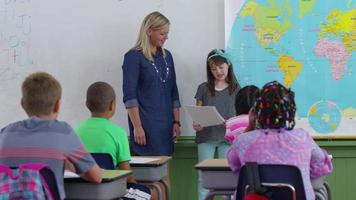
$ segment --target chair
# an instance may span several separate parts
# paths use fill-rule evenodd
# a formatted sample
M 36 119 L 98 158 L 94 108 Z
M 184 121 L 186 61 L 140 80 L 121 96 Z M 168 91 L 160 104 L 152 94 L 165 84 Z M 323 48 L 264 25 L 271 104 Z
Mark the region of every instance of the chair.
M 269 192 L 271 199 L 296 200 L 305 200 L 306 196 L 300 170 L 296 166 L 273 164 L 258 164 L 258 169 L 260 180 L 262 186 L 267 188 Z M 246 193 L 250 187 L 249 182 L 249 171 L 248 167 L 250 163 L 246 163 L 241 169 L 239 174 L 239 178 L 236 193 L 236 200 L 243 200 Z
M 45 180 L 48 187 L 51 192 L 52 196 L 54 199 L 55 200 L 61 200 L 57 184 L 55 176 L 52 170 L 48 168 L 44 168 L 40 170 L 40 173 Z
M 110 170 L 115 169 L 115 164 L 114 166 L 113 160 L 111 155 L 107 153 L 91 153 L 92 156 L 96 162 L 99 166 L 100 168 Z
M 329 185 L 325 180 L 322 187 L 316 190 L 314 190 L 316 198 L 316 200 L 332 200 L 331 190 Z

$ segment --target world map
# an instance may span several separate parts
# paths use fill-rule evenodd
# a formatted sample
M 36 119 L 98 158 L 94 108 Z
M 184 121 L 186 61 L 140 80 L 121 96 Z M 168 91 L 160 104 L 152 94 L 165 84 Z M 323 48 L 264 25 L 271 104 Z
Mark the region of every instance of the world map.
M 261 87 L 266 83 L 273 80 L 277 80 L 293 90 L 296 94 L 297 110 L 298 117 L 305 118 L 309 117 L 309 122 L 316 121 L 315 117 L 320 115 L 307 115 L 311 113 L 317 113 L 318 103 L 323 102 L 331 102 L 340 112 L 339 120 L 333 118 L 336 123 L 330 128 L 319 129 L 311 126 L 317 133 L 328 133 L 336 131 L 342 118 L 356 118 L 356 76 L 354 72 L 356 65 L 356 0 L 246 0 L 240 11 L 236 15 L 231 31 L 227 46 L 227 52 L 231 57 L 235 73 L 241 86 L 253 84 Z M 326 122 L 320 117 L 319 121 Z

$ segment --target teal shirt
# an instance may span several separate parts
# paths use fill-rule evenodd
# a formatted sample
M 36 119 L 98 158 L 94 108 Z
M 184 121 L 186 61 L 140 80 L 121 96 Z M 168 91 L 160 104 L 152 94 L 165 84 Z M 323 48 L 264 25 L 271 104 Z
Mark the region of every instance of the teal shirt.
M 108 153 L 112 156 L 115 166 L 123 162 L 130 161 L 131 158 L 127 134 L 126 131 L 110 121 L 104 118 L 96 118 L 92 117 L 80 124 L 75 130 L 78 134 L 82 142 L 87 150 L 91 153 Z

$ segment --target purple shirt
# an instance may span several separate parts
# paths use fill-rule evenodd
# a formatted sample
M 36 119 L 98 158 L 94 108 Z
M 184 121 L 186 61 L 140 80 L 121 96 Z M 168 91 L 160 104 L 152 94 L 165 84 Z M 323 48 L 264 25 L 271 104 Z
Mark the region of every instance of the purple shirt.
M 237 138 L 227 153 L 227 159 L 232 171 L 238 173 L 242 165 L 243 165 L 247 162 L 256 162 L 262 164 L 284 164 L 297 166 L 300 170 L 302 175 L 306 195 L 308 200 L 315 200 L 315 195 L 311 184 L 311 180 L 331 173 L 332 169 L 332 164 L 327 152 L 321 149 L 307 132 L 302 129 L 295 129 L 288 131 L 284 129 L 260 129 L 238 135 Z

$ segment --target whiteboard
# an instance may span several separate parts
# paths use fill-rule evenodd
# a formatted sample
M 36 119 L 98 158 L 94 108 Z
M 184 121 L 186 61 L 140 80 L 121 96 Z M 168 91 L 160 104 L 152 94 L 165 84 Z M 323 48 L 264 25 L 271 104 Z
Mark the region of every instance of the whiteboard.
M 59 119 L 66 121 L 73 126 L 77 125 L 88 117 L 89 113 L 85 106 L 85 97 L 87 86 L 96 81 L 106 81 L 114 87 L 117 97 L 117 109 L 113 121 L 128 130 L 127 119 L 127 113 L 122 102 L 122 66 L 124 53 L 130 49 L 135 43 L 140 25 L 143 19 L 148 13 L 158 10 L 168 17 L 171 22 L 169 37 L 165 47 L 171 51 L 173 55 L 176 69 L 178 86 L 182 105 L 188 105 L 195 104 L 194 96 L 198 85 L 206 79 L 205 64 L 206 56 L 211 49 L 224 47 L 224 2 L 220 0 L 101 0 L 5 0 L 0 2 L 0 127 L 4 127 L 8 123 L 27 118 L 20 105 L 21 92 L 19 87 L 26 76 L 35 71 L 44 71 L 50 73 L 62 83 L 63 92 L 61 108 Z M 192 121 L 182 108 L 181 114 L 182 130 L 182 135 L 193 135 Z

